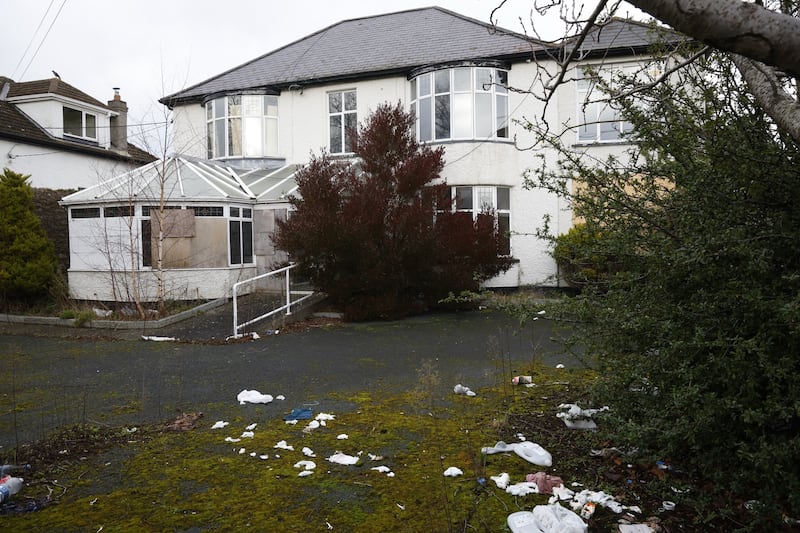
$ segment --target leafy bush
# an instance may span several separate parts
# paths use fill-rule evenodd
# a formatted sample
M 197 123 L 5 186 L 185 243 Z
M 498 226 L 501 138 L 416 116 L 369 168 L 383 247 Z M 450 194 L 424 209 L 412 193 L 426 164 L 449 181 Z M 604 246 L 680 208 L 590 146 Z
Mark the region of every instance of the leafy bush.
M 599 287 L 607 283 L 607 278 L 616 267 L 616 259 L 610 256 L 603 242 L 604 237 L 602 231 L 591 229 L 584 223 L 574 225 L 568 232 L 555 238 L 555 244 L 552 254 L 558 265 L 561 277 L 571 285 L 579 287 L 587 285 L 593 285 Z
M 538 185 L 563 193 L 564 176 L 577 177 L 581 184 L 571 196 L 575 210 L 591 227 L 602 228 L 603 239 L 574 239 L 572 257 L 592 257 L 598 246 L 617 261 L 618 269 L 606 278 L 605 291 L 588 291 L 564 304 L 562 310 L 582 318 L 581 340 L 595 358 L 601 374 L 594 391 L 599 401 L 611 405 L 617 441 L 674 463 L 699 478 L 707 480 L 714 506 L 725 500 L 732 508 L 750 499 L 759 501 L 756 529 L 775 530 L 782 512 L 800 517 L 800 357 L 800 178 L 800 146 L 772 124 L 744 89 L 725 58 L 705 57 L 696 70 L 685 71 L 676 85 L 661 85 L 621 100 L 627 119 L 633 123 L 639 143 L 627 159 L 611 159 L 604 165 L 592 164 L 564 149 L 559 171 L 540 170 Z
M 33 195 L 31 188 L 27 181 L 28 177 L 6 168 L 0 178 L 0 296 L 4 301 L 13 300 L 23 300 L 46 296 L 57 280 L 57 264 L 52 243 L 48 239 L 34 210 Z
M 296 176 L 300 196 L 290 200 L 295 208 L 290 219 L 279 222 L 274 239 L 276 245 L 299 261 L 300 275 L 306 277 L 352 320 L 396 317 L 420 312 L 433 307 L 450 293 L 477 290 L 481 282 L 508 268 L 511 259 L 499 255 L 501 240 L 493 213 L 484 213 L 475 220 L 469 214 L 453 212 L 448 186 L 441 182 L 439 174 L 443 166 L 443 151 L 418 144 L 413 133 L 414 118 L 397 106 L 381 105 L 368 119 L 354 140 L 354 161 L 336 159 L 325 153 L 312 159 Z

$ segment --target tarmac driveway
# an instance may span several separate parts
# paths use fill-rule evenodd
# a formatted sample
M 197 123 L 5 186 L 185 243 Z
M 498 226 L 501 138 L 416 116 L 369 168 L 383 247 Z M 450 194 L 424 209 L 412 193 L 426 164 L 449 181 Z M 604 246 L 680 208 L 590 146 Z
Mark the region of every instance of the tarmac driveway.
M 549 320 L 537 320 L 520 332 L 516 320 L 498 311 L 480 311 L 428 315 L 390 322 L 350 324 L 270 335 L 251 342 L 232 344 L 196 344 L 145 341 L 31 336 L 5 327 L 0 332 L 0 355 L 4 364 L 0 378 L 0 450 L 40 439 L 57 427 L 86 421 L 105 424 L 135 424 L 168 419 L 181 412 L 201 411 L 211 420 L 226 418 L 238 408 L 236 396 L 243 389 L 254 389 L 266 394 L 286 396 L 285 402 L 276 401 L 258 408 L 280 416 L 302 403 L 319 402 L 321 410 L 342 410 L 345 406 L 331 406 L 329 394 L 368 391 L 376 395 L 408 390 L 418 385 L 418 370 L 426 359 L 432 361 L 440 377 L 442 397 L 452 393 L 453 385 L 461 383 L 476 391 L 529 370 L 533 359 L 544 365 L 584 366 L 578 359 L 565 353 L 556 339 L 560 334 Z M 172 332 L 167 331 L 150 334 L 168 336 Z

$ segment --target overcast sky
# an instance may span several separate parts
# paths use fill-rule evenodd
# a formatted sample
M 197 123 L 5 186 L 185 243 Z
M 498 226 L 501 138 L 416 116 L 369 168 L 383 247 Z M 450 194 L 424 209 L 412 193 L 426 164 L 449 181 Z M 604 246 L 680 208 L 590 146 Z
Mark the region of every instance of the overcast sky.
M 113 98 L 113 87 L 118 87 L 129 108 L 129 126 L 163 120 L 164 114 L 159 98 L 202 81 L 342 20 L 435 5 L 487 22 L 501 0 L 290 0 L 281 2 L 264 0 L 0 0 L 0 74 L 21 82 L 49 78 L 55 70 L 63 80 L 103 102 Z M 520 17 L 529 22 L 533 0 L 507 0 L 496 16 L 499 26 L 521 32 Z

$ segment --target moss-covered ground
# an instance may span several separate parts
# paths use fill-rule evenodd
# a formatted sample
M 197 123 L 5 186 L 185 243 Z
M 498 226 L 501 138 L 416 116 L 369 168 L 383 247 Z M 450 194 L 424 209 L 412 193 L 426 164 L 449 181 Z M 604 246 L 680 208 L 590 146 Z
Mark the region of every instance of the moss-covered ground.
M 656 512 L 653 507 L 670 484 L 646 467 L 590 457 L 588 450 L 605 446 L 601 433 L 568 431 L 555 416 L 557 404 L 585 400 L 583 389 L 593 375 L 589 370 L 550 370 L 534 373 L 535 387 L 514 387 L 504 384 L 473 397 L 451 394 L 441 396 L 435 367 L 421 369 L 418 389 L 384 398 L 362 393 L 331 399 L 340 405 L 351 407 L 313 431 L 304 431 L 307 421 L 288 426 L 282 419 L 256 420 L 234 411 L 227 428 L 211 429 L 214 420 L 188 418 L 178 431 L 164 426 L 104 429 L 88 426 L 69 428 L 36 445 L 19 449 L 11 459 L 32 464 L 24 489 L 0 517 L 0 529 L 11 531 L 345 531 L 349 532 L 398 531 L 504 531 L 509 513 L 547 502 L 545 494 L 516 497 L 497 487 L 490 477 L 507 471 L 512 483 L 523 482 L 526 474 L 542 470 L 595 490 L 605 489 L 627 505 L 642 505 L 645 517 Z M 517 442 L 520 435 L 547 448 L 553 455 L 553 467 L 544 470 L 511 454 L 483 455 L 480 449 L 500 441 Z M 612 531 L 619 516 L 600 508 L 592 519 L 592 531 Z M 337 451 L 360 458 L 356 465 L 342 465 L 326 460 Z M 317 463 L 312 474 L 302 478 L 295 464 L 305 459 Z M 452 465 L 463 470 L 462 477 L 444 477 L 444 471 Z M 240 436 L 252 423 L 256 423 L 252 438 Z M 275 448 L 278 441 L 286 441 L 294 450 Z M 665 517 L 661 524 L 667 527 L 678 518 Z M 311 448 L 316 457 L 303 455 L 303 447 Z M 385 465 L 393 475 L 373 469 Z M 240 442 L 227 442 L 225 437 L 242 438 Z

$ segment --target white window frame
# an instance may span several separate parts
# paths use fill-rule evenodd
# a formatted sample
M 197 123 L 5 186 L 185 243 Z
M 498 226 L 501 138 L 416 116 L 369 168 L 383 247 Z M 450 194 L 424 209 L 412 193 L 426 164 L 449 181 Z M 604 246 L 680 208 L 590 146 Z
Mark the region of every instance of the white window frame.
M 511 224 L 511 211 L 510 207 L 511 197 L 511 187 L 507 186 L 481 185 L 453 185 L 450 187 L 454 211 L 471 213 L 474 221 L 487 208 L 494 211 L 497 218 L 496 222 L 503 233 L 504 245 L 508 253 L 503 255 L 511 256 L 513 251 L 511 244 L 510 232 Z M 470 189 L 470 206 L 466 208 L 458 206 L 458 188 L 462 193 L 466 189 Z M 507 196 L 508 207 L 499 207 L 499 192 L 501 188 Z
M 505 141 L 510 139 L 509 122 L 508 85 L 508 70 L 486 66 L 461 66 L 425 72 L 410 79 L 410 111 L 416 118 L 416 137 L 421 142 L 440 142 L 466 140 L 484 140 Z M 490 134 L 478 131 L 480 122 L 478 112 L 479 102 L 490 100 Z M 448 117 L 446 126 L 441 119 L 437 130 L 437 109 L 444 102 L 448 103 Z M 462 76 L 465 71 L 469 72 L 468 87 L 457 83 L 457 73 Z M 447 88 L 437 89 L 436 78 L 443 80 L 442 74 L 447 73 Z M 481 82 L 479 76 L 488 78 L 485 83 Z
M 228 262 L 230 266 L 251 266 L 255 264 L 253 215 L 253 206 L 236 205 L 228 206 Z M 237 250 L 239 257 L 239 262 L 234 262 L 234 245 L 232 231 L 234 225 L 238 227 L 238 237 Z M 245 233 L 244 229 L 249 223 L 249 261 L 245 261 Z
M 277 96 L 260 94 L 234 94 L 216 98 L 206 102 L 206 133 L 207 143 L 206 150 L 208 159 L 274 157 L 279 156 L 279 102 Z M 258 135 L 251 135 L 256 140 L 254 144 L 247 131 L 258 131 Z M 255 129 L 251 130 L 248 125 L 258 121 Z M 230 135 L 238 133 L 238 139 L 234 139 Z M 256 112 L 247 112 L 254 108 Z M 234 113 L 231 109 L 238 109 Z M 238 104 L 233 103 L 238 99 Z M 238 123 L 236 127 L 231 126 Z
M 78 138 L 97 142 L 97 115 L 74 107 L 66 106 L 62 106 L 63 135 L 66 137 Z M 80 134 L 73 133 L 67 131 L 67 127 L 66 120 L 64 120 L 64 114 L 69 111 L 80 113 L 81 117 Z M 95 124 L 89 125 L 90 120 Z
M 624 143 L 629 142 L 627 138 L 633 131 L 632 125 L 623 119 L 619 110 L 614 108 L 607 100 L 608 96 L 598 89 L 596 80 L 599 75 L 604 79 L 610 81 L 621 72 L 627 74 L 634 67 L 618 65 L 588 65 L 576 67 L 575 79 L 577 110 L 577 119 L 576 140 L 578 144 Z M 590 75 L 585 69 L 595 68 L 597 73 Z
M 358 99 L 356 89 L 343 89 L 341 90 L 331 91 L 326 94 L 326 101 L 328 122 L 328 143 L 330 154 L 352 154 L 352 135 L 348 135 L 348 130 L 357 128 L 358 120 L 357 115 Z M 337 127 L 340 141 L 338 146 L 334 146 L 334 139 L 332 135 L 334 128 L 333 121 L 338 119 L 339 123 Z M 338 96 L 342 107 L 338 110 L 332 110 L 332 97 Z M 347 108 L 347 96 L 352 94 L 354 101 L 354 106 L 351 110 Z

